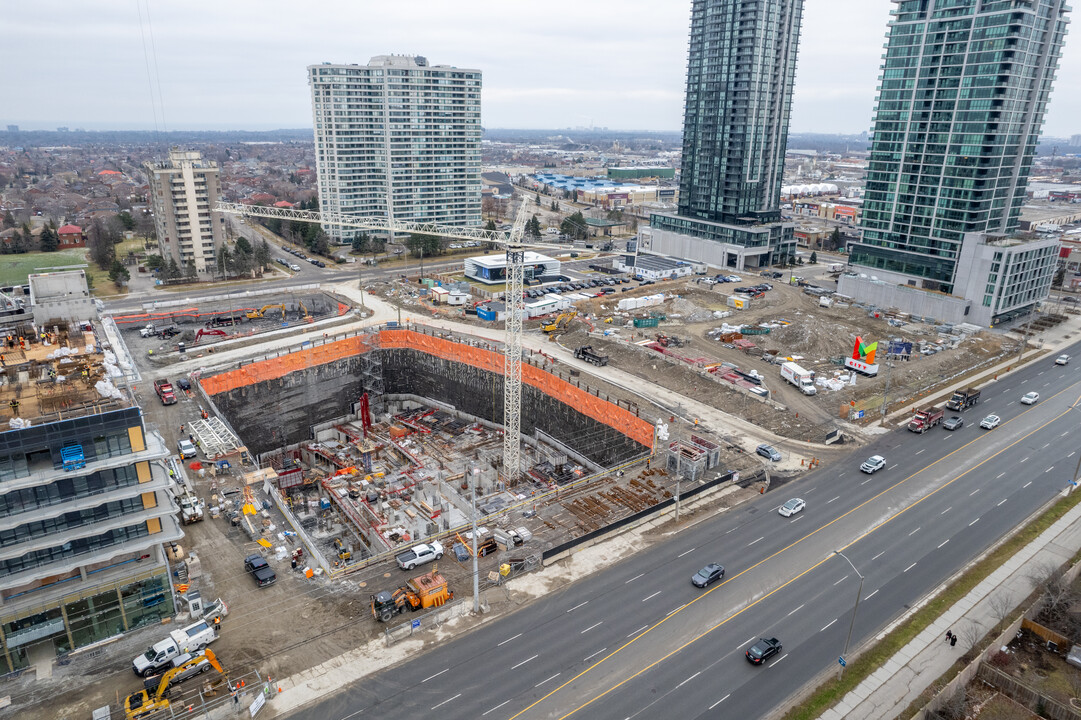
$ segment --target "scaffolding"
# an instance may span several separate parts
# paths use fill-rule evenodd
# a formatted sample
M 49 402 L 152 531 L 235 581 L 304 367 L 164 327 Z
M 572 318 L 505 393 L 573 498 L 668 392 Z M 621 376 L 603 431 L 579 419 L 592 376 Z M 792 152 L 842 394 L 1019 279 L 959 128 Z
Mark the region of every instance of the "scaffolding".
M 190 430 L 198 445 L 210 460 L 240 452 L 243 446 L 236 434 L 218 417 L 212 417 L 206 420 L 199 419 L 189 423 Z

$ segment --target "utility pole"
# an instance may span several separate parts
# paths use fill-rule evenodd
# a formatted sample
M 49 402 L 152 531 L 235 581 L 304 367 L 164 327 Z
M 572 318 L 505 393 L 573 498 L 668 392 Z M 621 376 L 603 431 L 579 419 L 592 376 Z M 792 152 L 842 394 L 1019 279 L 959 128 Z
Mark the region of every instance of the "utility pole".
M 680 504 L 681 487 L 681 471 L 682 449 L 682 428 L 677 436 L 676 444 L 677 450 L 677 475 L 676 473 L 677 483 L 675 500 L 676 512 L 675 518 L 678 523 L 680 519 L 681 503 Z
M 479 593 L 479 573 L 477 553 L 477 532 L 476 505 L 476 485 L 479 469 L 475 467 L 470 467 L 470 483 L 472 487 L 471 499 L 472 509 L 471 515 L 472 531 L 471 543 L 472 547 L 473 598 L 473 613 L 478 615 L 480 610 Z
M 841 658 L 844 659 L 848 652 L 856 615 L 862 592 L 864 577 L 858 570 L 849 558 L 840 551 L 833 551 L 838 555 L 846 560 L 860 579 L 860 581 L 856 597 L 853 613 Z M 839 671 L 838 680 L 842 677 L 845 665 L 839 662 Z
M 892 361 L 887 360 L 886 364 L 887 370 L 883 401 L 882 403 L 880 425 L 884 425 L 886 419 L 888 404 L 888 397 L 890 388 L 891 372 L 893 365 Z

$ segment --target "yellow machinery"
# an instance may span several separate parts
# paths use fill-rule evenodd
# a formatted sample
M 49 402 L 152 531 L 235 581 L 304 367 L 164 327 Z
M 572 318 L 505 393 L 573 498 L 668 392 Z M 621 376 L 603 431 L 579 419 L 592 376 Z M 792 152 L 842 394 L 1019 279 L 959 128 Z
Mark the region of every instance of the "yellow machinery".
M 338 558 L 340 562 L 345 563 L 351 559 L 351 553 L 343 544 L 340 538 L 335 538 L 334 543 L 334 547 Z
M 370 607 L 374 618 L 383 622 L 389 622 L 395 614 L 408 610 L 424 609 L 441 606 L 453 599 L 454 594 L 449 589 L 446 579 L 434 568 L 428 573 L 409 580 L 406 584 L 392 591 L 382 591 L 371 596 Z
M 246 314 L 247 318 L 252 319 L 262 318 L 267 310 L 278 309 L 281 311 L 283 321 L 285 318 L 286 309 L 284 304 L 271 304 L 264 306 L 258 310 L 252 310 Z
M 125 699 L 124 706 L 127 720 L 134 720 L 169 707 L 169 700 L 165 697 L 171 685 L 181 674 L 185 677 L 190 676 L 190 671 L 205 660 L 212 667 L 220 673 L 226 674 L 212 650 L 206 649 L 181 665 L 171 669 L 158 678 L 147 679 L 147 683 L 156 683 L 156 688 L 150 694 L 150 688 L 146 688 L 130 695 Z
M 546 333 L 550 333 L 565 330 L 567 326 L 577 315 L 577 311 L 573 310 L 569 310 L 560 314 L 552 323 L 548 324 L 542 325 L 542 330 Z
M 299 311 L 300 315 L 303 319 L 310 320 L 311 316 L 307 309 L 305 305 L 301 302 L 299 305 Z

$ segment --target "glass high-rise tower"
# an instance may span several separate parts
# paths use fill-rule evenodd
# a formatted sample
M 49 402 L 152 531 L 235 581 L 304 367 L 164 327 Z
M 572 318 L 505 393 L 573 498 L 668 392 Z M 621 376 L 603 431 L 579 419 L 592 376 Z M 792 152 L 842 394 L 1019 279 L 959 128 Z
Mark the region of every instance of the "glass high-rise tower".
M 1054 261 L 1039 257 L 1029 272 L 1016 274 L 1031 285 L 1029 294 L 998 286 L 1010 267 L 1002 251 L 985 292 L 983 278 L 973 285 L 975 298 L 966 289 L 973 267 L 965 263 L 962 247 L 967 233 L 1005 236 L 1015 232 L 1068 21 L 1066 0 L 894 0 L 876 113 L 863 216 L 863 239 L 851 247 L 851 263 L 876 270 L 884 278 L 918 287 L 958 294 L 987 307 L 993 316 L 1039 299 L 1040 289 L 1049 286 Z
M 652 215 L 649 248 L 655 251 L 700 260 L 719 266 L 740 268 L 764 266 L 795 252 L 791 227 L 780 223 L 779 203 L 803 0 L 694 0 L 692 6 L 679 202 L 677 215 Z

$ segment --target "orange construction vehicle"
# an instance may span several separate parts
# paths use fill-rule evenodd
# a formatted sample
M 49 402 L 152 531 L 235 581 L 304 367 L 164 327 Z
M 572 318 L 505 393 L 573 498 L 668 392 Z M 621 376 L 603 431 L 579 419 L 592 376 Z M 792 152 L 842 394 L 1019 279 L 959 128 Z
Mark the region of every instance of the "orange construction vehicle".
M 392 591 L 384 591 L 371 595 L 371 610 L 374 618 L 383 622 L 389 622 L 395 614 L 399 614 L 405 610 L 414 610 L 441 606 L 453 598 L 453 593 L 449 589 L 446 579 L 434 569 L 428 573 L 408 580 L 406 584 Z

